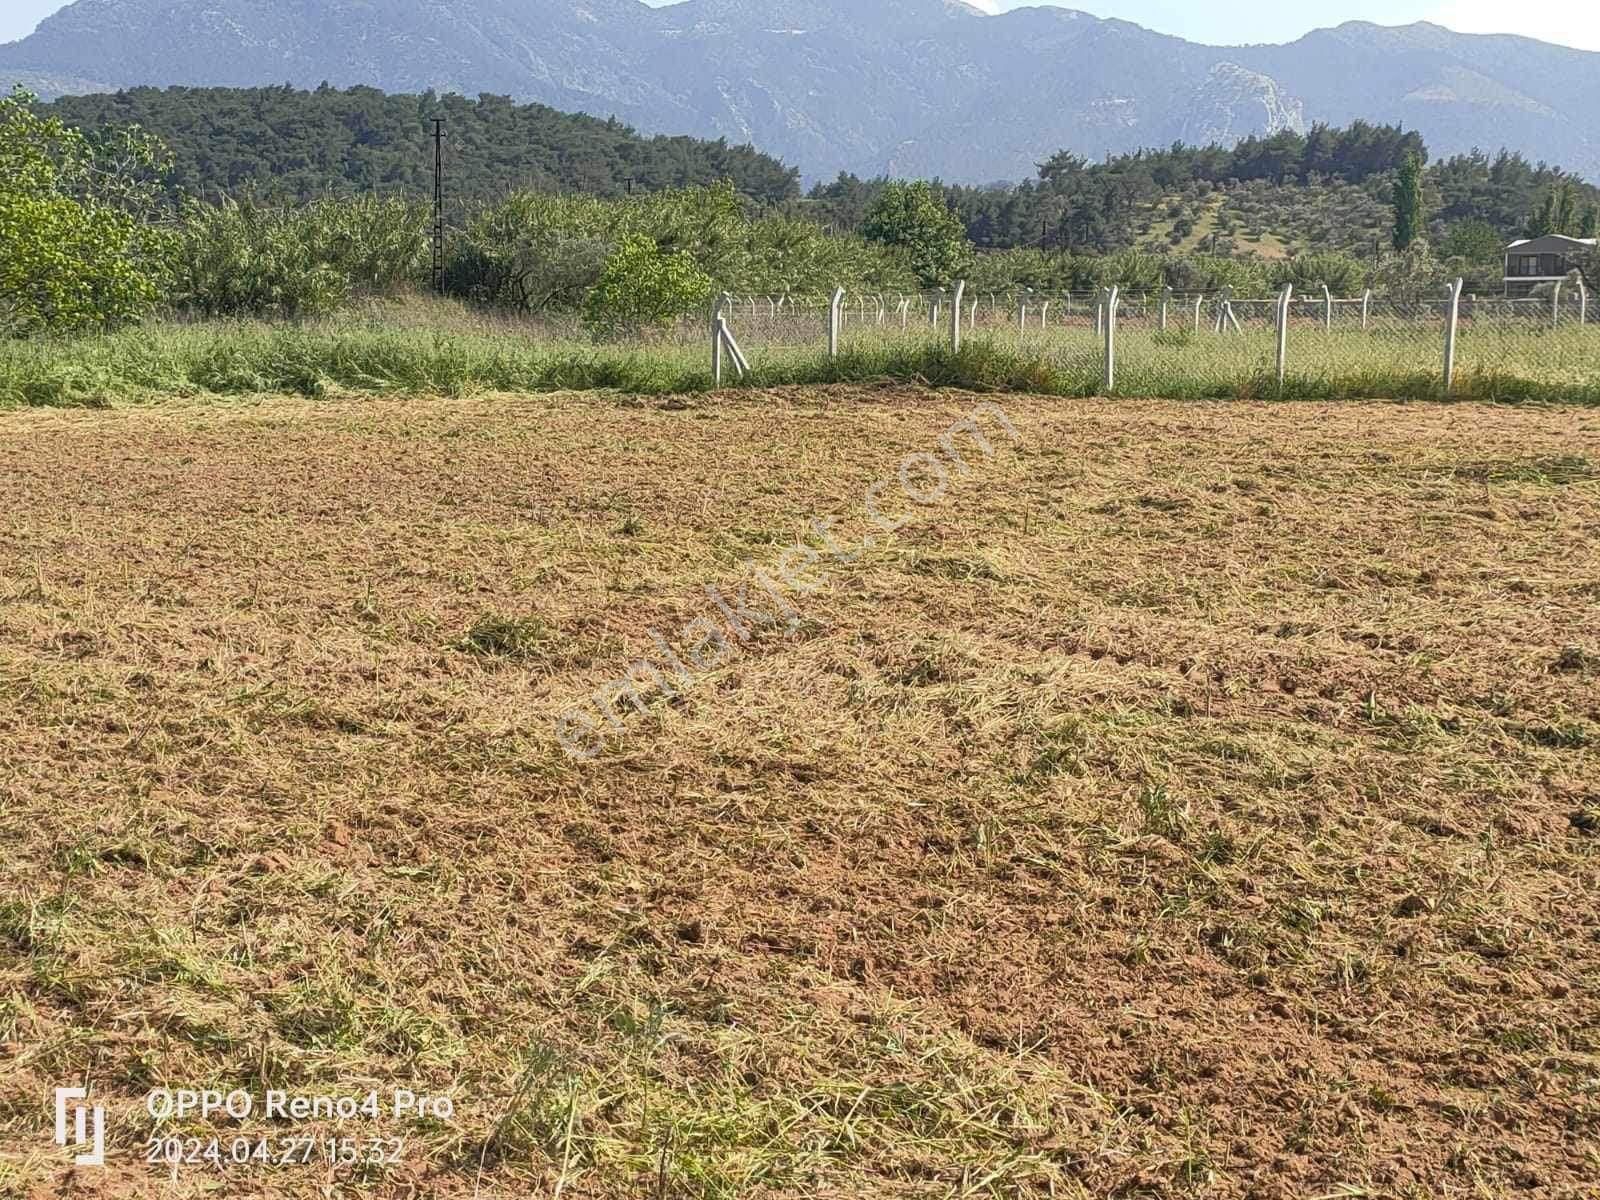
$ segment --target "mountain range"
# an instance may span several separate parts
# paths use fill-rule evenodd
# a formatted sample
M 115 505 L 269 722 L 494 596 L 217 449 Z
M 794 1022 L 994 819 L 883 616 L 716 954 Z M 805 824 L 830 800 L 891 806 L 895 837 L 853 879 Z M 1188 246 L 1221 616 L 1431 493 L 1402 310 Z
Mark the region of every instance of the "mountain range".
M 20 82 L 47 97 L 148 85 L 370 84 L 388 90 L 501 94 L 627 122 L 645 131 L 722 137 L 778 155 L 814 180 L 847 171 L 981 182 L 1029 177 L 1041 160 L 1062 148 L 1091 158 L 1174 142 L 1205 143 L 1362 118 L 1418 128 L 1435 154 L 1507 147 L 1600 179 L 1600 55 L 1512 36 L 1461 35 L 1428 23 L 1393 28 L 1357 22 L 1315 32 L 1287 45 L 1213 47 L 1057 7 L 1021 8 L 993 17 L 959 0 L 691 0 L 657 9 L 635 0 L 76 0 L 19 41 L 0 46 L 0 80 Z

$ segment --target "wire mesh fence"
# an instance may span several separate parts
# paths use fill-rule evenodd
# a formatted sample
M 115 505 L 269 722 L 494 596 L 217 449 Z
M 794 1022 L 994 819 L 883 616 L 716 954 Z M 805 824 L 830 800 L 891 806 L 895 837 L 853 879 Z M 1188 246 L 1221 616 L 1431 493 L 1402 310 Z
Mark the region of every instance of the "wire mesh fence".
M 1568 286 L 1548 295 L 1518 298 L 1441 295 L 1437 298 L 1311 295 L 1236 297 L 1229 293 L 1120 293 L 971 292 L 961 288 L 912 293 L 837 293 L 833 296 L 745 296 L 721 298 L 718 312 L 747 364 L 757 371 L 815 359 L 821 353 L 858 362 L 883 359 L 886 371 L 915 357 L 955 352 L 1009 355 L 1008 361 L 1050 372 L 1053 390 L 1135 396 L 1322 395 L 1427 396 L 1546 389 L 1600 389 L 1600 322 L 1582 286 Z

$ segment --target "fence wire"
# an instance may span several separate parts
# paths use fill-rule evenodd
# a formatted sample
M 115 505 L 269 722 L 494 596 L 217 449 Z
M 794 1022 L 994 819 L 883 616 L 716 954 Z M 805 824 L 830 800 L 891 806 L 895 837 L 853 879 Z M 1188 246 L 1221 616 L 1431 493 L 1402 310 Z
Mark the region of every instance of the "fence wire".
M 1443 396 L 1451 299 L 1312 296 L 1238 297 L 1223 294 L 1141 293 L 1117 296 L 1111 347 L 1114 365 L 1112 394 L 1136 396 Z M 741 296 L 724 298 L 721 311 L 753 369 L 781 376 L 783 368 L 831 351 L 858 364 L 881 361 L 886 372 L 937 354 L 953 345 L 955 290 L 914 293 L 847 293 L 838 300 L 835 334 L 833 296 Z M 1455 336 L 1453 394 L 1496 394 L 1543 388 L 1600 390 L 1600 317 L 1581 288 L 1526 298 L 1460 297 Z M 962 292 L 960 330 L 965 348 L 1013 354 L 1016 369 L 1047 369 L 1052 390 L 1089 395 L 1106 390 L 1109 311 L 1106 293 Z

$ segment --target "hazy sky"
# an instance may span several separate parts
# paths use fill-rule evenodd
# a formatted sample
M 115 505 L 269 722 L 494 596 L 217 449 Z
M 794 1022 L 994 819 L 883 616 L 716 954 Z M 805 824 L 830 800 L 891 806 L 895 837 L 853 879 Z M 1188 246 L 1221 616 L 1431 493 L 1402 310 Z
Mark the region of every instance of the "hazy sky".
M 1071 0 L 1067 5 L 1105 16 L 1117 16 L 1157 30 L 1198 41 L 1223 44 L 1290 40 L 1316 27 L 1354 18 L 1393 24 L 1427 19 L 1464 32 L 1513 32 L 1587 49 L 1600 50 L 1600 4 L 1592 0 L 1525 0 L 1514 4 L 1501 0 L 1338 0 L 1322 6 L 1287 4 L 1279 0 L 1230 0 L 1226 3 L 1206 3 L 1193 0 Z M 0 0 L 0 43 L 25 36 L 46 15 L 64 6 L 65 0 Z M 1040 0 L 971 0 L 976 6 L 993 10 L 1018 7 Z M 646 0 L 657 5 L 669 0 Z

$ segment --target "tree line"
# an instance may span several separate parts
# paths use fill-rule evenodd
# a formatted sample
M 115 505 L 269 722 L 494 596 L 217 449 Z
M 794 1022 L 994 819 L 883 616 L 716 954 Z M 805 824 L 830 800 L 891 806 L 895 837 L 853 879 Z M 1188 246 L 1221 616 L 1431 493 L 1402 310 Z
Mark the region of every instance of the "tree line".
M 1301 234 L 1308 249 L 1348 251 L 1394 241 L 1393 228 L 1373 225 L 1373 214 L 1414 202 L 1417 224 L 1399 239 L 1403 247 L 1419 236 L 1440 247 L 1453 239 L 1486 265 L 1506 242 L 1543 223 L 1579 232 L 1600 208 L 1600 190 L 1556 166 L 1530 162 L 1516 151 L 1475 151 L 1430 163 L 1423 136 L 1396 126 L 1357 121 L 1342 129 L 1316 125 L 1308 132 L 1246 138 L 1234 147 L 1183 145 L 1116 156 L 1098 164 L 1064 151 L 1040 163 L 1036 179 L 997 186 L 937 185 L 974 246 L 989 249 L 1033 248 L 1095 255 L 1137 249 L 1158 252 L 1190 232 L 1201 210 L 1225 214 L 1208 246 L 1245 251 L 1234 225 L 1251 219 L 1267 230 Z M 795 207 L 836 230 L 859 230 L 864 214 L 889 181 L 846 174 L 813 188 Z M 1169 205 L 1179 226 L 1166 241 L 1153 235 L 1154 217 Z M 1317 208 L 1320 225 L 1306 230 L 1305 200 L 1311 195 L 1332 197 Z M 1241 216 L 1230 201 L 1250 195 L 1250 212 Z M 1398 188 L 1415 189 L 1415 196 L 1396 197 Z M 1415 164 L 1416 175 L 1403 178 L 1408 163 Z M 1539 218 L 1552 194 L 1554 210 Z
M 642 136 L 624 124 L 490 95 L 387 94 L 371 86 L 338 89 L 325 85 L 311 92 L 292 88 L 136 88 L 111 94 L 63 97 L 40 108 L 41 115 L 94 134 L 135 126 L 158 137 L 171 153 L 159 181 L 169 200 L 251 198 L 268 203 L 301 203 L 329 195 L 373 194 L 418 199 L 432 195 L 433 148 L 429 135 L 435 117 L 444 120 L 447 193 L 453 202 L 496 200 L 518 189 L 618 197 L 634 191 L 659 191 L 731 180 L 741 193 L 769 204 L 799 195 L 799 172 L 748 146 L 688 137 Z
M 442 282 L 450 293 L 469 302 L 577 319 L 599 336 L 645 327 L 700 310 L 717 291 L 787 295 L 944 288 L 960 278 L 977 290 L 1079 291 L 1116 284 L 1128 289 L 1235 290 L 1261 295 L 1284 284 L 1348 295 L 1366 286 L 1423 296 L 1479 259 L 1498 262 L 1500 231 L 1483 215 L 1554 229 L 1593 223 L 1594 188 L 1514 156 L 1464 156 L 1427 168 L 1421 139 L 1394 128 L 1358 127 L 1250 140 L 1233 149 L 1175 147 L 1094 165 L 1060 154 L 1041 165 L 1039 179 L 1010 189 L 952 189 L 934 182 L 842 179 L 801 199 L 787 170 L 631 189 L 611 174 L 587 176 L 592 192 L 526 186 L 462 205 L 453 213 Z M 20 90 L 0 100 L 0 335 L 84 331 L 125 324 L 162 309 L 218 318 L 302 319 L 333 311 L 354 296 L 424 286 L 429 277 L 431 214 L 424 189 L 330 189 L 296 203 L 248 188 L 208 199 L 177 187 L 185 168 L 163 139 L 137 125 L 78 128 Z M 1017 239 L 1010 245 L 972 235 L 980 204 L 1051 200 L 1094 204 L 1102 219 L 1142 188 L 1211 187 L 1224 173 L 1243 190 L 1380 189 L 1385 202 L 1362 219 L 1388 223 L 1389 257 L 1370 262 L 1336 245 L 1278 258 L 1103 240 Z M 411 143 L 427 145 L 422 109 L 410 112 Z M 709 149 L 695 171 L 717 172 L 723 163 Z M 1344 172 L 1335 186 L 1314 183 L 1323 168 Z M 1451 212 L 1445 239 L 1433 239 L 1441 211 Z M 362 88 L 322 95 L 351 101 Z

